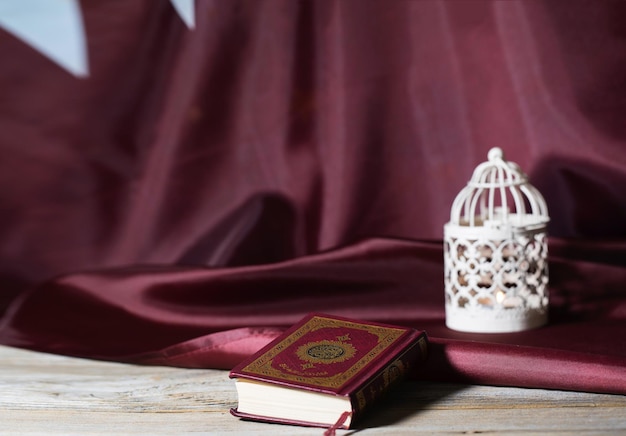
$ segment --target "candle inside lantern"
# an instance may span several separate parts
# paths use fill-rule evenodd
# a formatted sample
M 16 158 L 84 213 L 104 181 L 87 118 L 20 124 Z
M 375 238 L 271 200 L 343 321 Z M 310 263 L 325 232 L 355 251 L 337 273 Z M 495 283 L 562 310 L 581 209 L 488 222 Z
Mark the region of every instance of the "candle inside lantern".
M 498 304 L 503 304 L 501 303 L 505 300 L 506 294 L 506 293 L 500 289 L 497 289 L 496 294 L 496 300 Z

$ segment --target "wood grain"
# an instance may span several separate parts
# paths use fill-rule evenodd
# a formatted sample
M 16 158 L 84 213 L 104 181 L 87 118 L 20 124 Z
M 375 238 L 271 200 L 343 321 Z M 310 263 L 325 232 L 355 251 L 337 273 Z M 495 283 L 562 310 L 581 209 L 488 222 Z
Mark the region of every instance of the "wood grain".
M 40 353 L 0 346 L 0 435 L 183 435 L 245 434 L 254 435 L 321 435 L 322 431 L 316 429 L 246 422 L 230 416 L 229 410 L 237 401 L 234 385 L 226 371 L 140 366 L 80 359 Z M 626 434 L 626 396 L 529 389 L 455 385 L 433 383 L 407 382 L 392 394 L 355 430 L 337 432 L 341 435 L 356 434 L 392 435 L 480 433 L 533 434 Z

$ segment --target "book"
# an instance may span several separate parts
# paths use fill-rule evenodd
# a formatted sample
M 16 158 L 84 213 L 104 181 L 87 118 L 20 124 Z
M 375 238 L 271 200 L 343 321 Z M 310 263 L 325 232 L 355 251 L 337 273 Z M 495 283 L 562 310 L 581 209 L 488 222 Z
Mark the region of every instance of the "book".
M 309 314 L 262 349 L 232 369 L 229 376 L 234 379 L 238 395 L 238 407 L 231 410 L 232 414 L 243 419 L 297 425 L 348 429 L 391 387 L 408 375 L 427 355 L 427 337 L 425 332 L 409 328 L 320 314 Z

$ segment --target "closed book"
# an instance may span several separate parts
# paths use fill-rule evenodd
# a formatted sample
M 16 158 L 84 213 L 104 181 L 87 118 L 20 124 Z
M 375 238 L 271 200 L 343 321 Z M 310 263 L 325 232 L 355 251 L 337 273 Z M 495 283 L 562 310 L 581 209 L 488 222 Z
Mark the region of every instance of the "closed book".
M 425 332 L 409 328 L 355 320 L 321 314 L 309 314 L 257 353 L 231 370 L 230 377 L 234 378 L 238 394 L 238 407 L 231 410 L 232 414 L 244 419 L 310 426 L 343 428 L 347 429 L 391 387 L 412 371 L 427 356 L 427 338 Z

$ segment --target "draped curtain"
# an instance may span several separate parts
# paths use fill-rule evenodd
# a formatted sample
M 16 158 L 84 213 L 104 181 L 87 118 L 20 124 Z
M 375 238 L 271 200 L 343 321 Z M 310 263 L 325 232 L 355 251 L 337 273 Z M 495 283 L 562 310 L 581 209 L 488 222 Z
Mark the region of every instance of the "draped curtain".
M 140 0 L 79 1 L 86 38 L 90 73 L 85 78 L 73 75 L 0 28 L 0 303 L 0 343 L 84 357 L 191 367 L 230 368 L 308 312 L 317 311 L 425 328 L 431 339 L 431 359 L 420 378 L 626 393 L 626 5 L 623 1 L 375 0 L 196 0 L 194 26 L 188 28 L 168 1 Z M 454 198 L 492 146 L 502 147 L 506 158 L 518 163 L 547 200 L 550 216 L 550 324 L 544 328 L 515 334 L 483 335 L 453 332 L 444 327 L 442 230 Z

